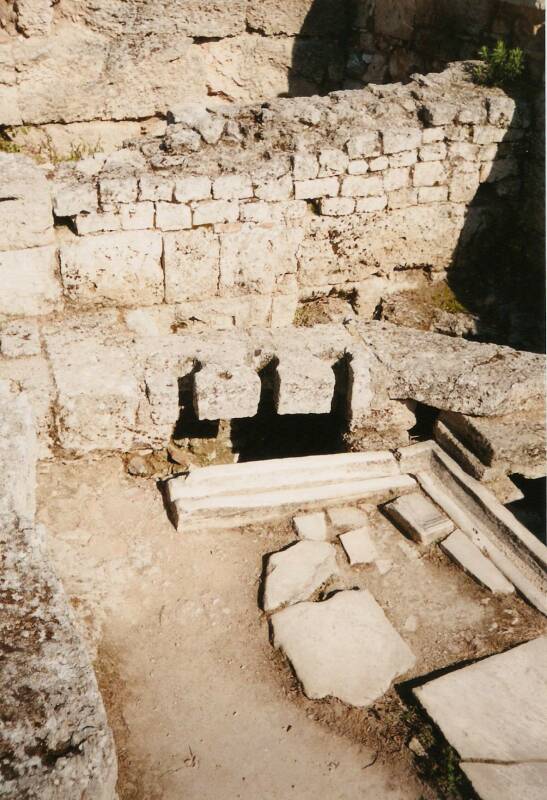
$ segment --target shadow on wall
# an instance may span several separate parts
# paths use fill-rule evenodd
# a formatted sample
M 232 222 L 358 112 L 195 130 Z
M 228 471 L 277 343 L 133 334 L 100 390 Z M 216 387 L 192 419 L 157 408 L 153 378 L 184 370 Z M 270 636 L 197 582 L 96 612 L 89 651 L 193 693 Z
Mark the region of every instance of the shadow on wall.
M 542 88 L 521 88 L 517 91 L 507 92 L 516 102 L 515 110 L 503 141 L 494 145 L 496 152 L 489 178 L 481 182 L 470 203 L 448 278 L 448 282 L 458 301 L 478 318 L 477 339 L 510 345 L 515 348 L 545 352 L 545 209 L 544 96 Z M 531 125 L 526 134 L 522 136 L 523 98 L 532 112 Z
M 355 0 L 308 0 L 309 7 L 299 33 L 295 38 L 289 75 L 289 87 L 286 96 L 290 97 L 326 94 L 339 88 L 343 85 L 349 48 Z

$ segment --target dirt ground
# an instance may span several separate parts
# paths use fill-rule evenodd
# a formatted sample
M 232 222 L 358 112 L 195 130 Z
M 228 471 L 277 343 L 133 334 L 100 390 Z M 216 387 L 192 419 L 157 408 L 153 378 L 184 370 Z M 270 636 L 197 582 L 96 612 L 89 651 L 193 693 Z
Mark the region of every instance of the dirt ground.
M 121 458 L 114 457 L 93 461 L 42 464 L 39 471 L 39 518 L 48 528 L 51 555 L 88 640 L 116 741 L 119 760 L 119 792 L 121 800 L 257 800 L 317 799 L 342 800 L 434 800 L 441 795 L 418 778 L 415 757 L 406 746 L 413 731 L 412 713 L 395 690 L 369 710 L 350 709 L 336 700 L 310 701 L 303 696 L 283 657 L 270 646 L 267 620 L 257 606 L 264 556 L 294 540 L 289 523 L 240 531 L 183 536 L 175 531 L 166 516 L 161 494 L 153 481 L 126 475 Z M 479 588 L 436 549 L 425 555 L 404 540 L 376 510 L 370 509 L 374 537 L 390 570 L 381 576 L 375 567 L 346 568 L 323 592 L 356 585 L 369 588 L 418 657 L 410 679 L 453 664 L 501 650 L 539 634 L 545 627 L 541 617 L 517 597 L 495 598 Z

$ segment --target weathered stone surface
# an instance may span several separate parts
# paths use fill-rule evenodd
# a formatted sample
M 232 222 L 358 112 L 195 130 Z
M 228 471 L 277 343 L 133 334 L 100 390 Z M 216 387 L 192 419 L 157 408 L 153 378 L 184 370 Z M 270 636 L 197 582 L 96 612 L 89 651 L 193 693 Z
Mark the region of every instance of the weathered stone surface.
M 368 706 L 385 693 L 395 678 L 412 668 L 415 660 L 410 649 L 391 625 L 369 591 L 340 591 L 330 599 L 319 603 L 301 603 L 276 613 L 272 618 L 275 647 L 282 649 L 291 663 L 306 695 L 314 700 L 332 695 L 351 705 L 363 707 Z
M 494 593 L 510 594 L 514 592 L 514 587 L 492 563 L 489 559 L 485 557 L 476 545 L 460 530 L 456 530 L 440 543 L 441 548 L 468 573 L 480 583 Z
M 415 695 L 463 760 L 490 760 L 500 762 L 543 761 L 547 760 L 547 741 L 545 734 L 547 723 L 547 708 L 539 699 L 547 695 L 547 637 L 541 637 L 438 678 L 414 690 Z
M 277 414 L 325 414 L 330 413 L 332 404 L 335 384 L 335 377 L 334 372 L 330 364 L 310 355 L 301 359 L 290 353 L 282 354 L 276 370 L 275 395 Z
M 459 765 L 470 781 L 481 800 L 514 800 L 518 798 L 526 798 L 526 800 L 543 800 L 547 787 L 547 764 L 539 762 L 532 763 L 498 764 L 463 762 Z
M 272 612 L 281 606 L 297 603 L 306 600 L 326 581 L 338 571 L 335 547 L 327 542 L 303 540 L 278 553 L 269 556 L 264 581 L 263 606 L 265 612 Z
M 172 303 L 203 298 L 216 293 L 219 277 L 220 246 L 218 237 L 210 231 L 206 229 L 169 234 L 164 237 L 165 296 L 168 303 Z
M 18 155 L 0 152 L 0 250 L 21 250 L 25 248 L 47 245 L 53 241 L 53 219 L 50 189 L 43 170 L 39 169 L 30 159 Z
M 9 358 L 39 355 L 41 350 L 38 325 L 35 319 L 13 321 L 0 327 L 0 353 Z
M 420 544 L 429 545 L 445 537 L 454 530 L 454 523 L 423 494 L 418 492 L 403 496 L 384 506 L 383 510 L 391 520 L 415 541 Z
M 11 250 L 0 252 L 0 273 L 2 284 L 0 295 L 0 313 L 8 315 L 42 315 L 53 311 L 59 303 L 61 296 L 61 287 L 56 274 L 57 268 L 55 257 L 55 250 L 52 245 L 21 250 Z
M 325 514 L 324 512 L 308 513 L 293 517 L 293 526 L 299 538 L 302 539 L 316 541 L 326 541 L 329 537 Z
M 328 514 L 329 521 L 336 529 L 346 531 L 356 528 L 360 528 L 367 524 L 368 520 L 367 514 L 360 509 L 350 506 L 342 506 L 329 509 Z
M 236 418 L 253 417 L 257 413 L 261 390 L 261 382 L 257 373 L 253 368 L 240 364 L 220 360 L 213 364 L 208 363 L 194 375 L 193 390 L 193 402 L 198 419 L 207 419 L 212 420 L 221 419 L 228 420 Z
M 160 234 L 147 231 L 107 233 L 63 243 L 60 250 L 61 273 L 64 287 L 68 297 L 83 306 L 104 305 L 127 306 L 150 305 L 162 302 L 164 293 L 163 274 L 161 266 L 162 238 Z
M 275 292 L 277 278 L 297 273 L 296 252 L 304 231 L 295 229 L 283 230 L 276 227 L 267 229 L 246 229 L 232 233 L 221 234 L 220 255 L 220 278 L 219 289 L 221 294 L 235 296 L 249 293 L 268 294 Z
M 340 540 L 351 565 L 362 564 L 367 564 L 375 561 L 378 557 L 378 551 L 372 539 L 370 532 L 367 528 L 359 528 L 340 535 Z
M 390 374 L 389 396 L 393 398 L 410 398 L 433 407 L 481 416 L 499 415 L 521 410 L 526 403 L 541 398 L 544 390 L 544 357 L 534 353 L 523 352 L 495 345 L 470 342 L 461 339 L 394 326 L 387 323 L 356 323 L 355 330 L 365 344 L 371 348 Z
M 33 429 L 30 408 L 24 396 L 10 393 L 5 383 L 0 383 L 0 540 L 3 556 L 3 568 L 0 578 L 0 627 L 4 651 L 0 673 L 2 704 L 0 711 L 0 744 L 3 755 L 1 773 L 2 794 L 15 798 L 39 797 L 44 800 L 84 795 L 92 800 L 114 800 L 117 769 L 113 740 L 95 678 L 82 643 L 76 632 L 66 597 L 48 562 L 43 528 L 34 526 L 35 498 L 36 439 Z

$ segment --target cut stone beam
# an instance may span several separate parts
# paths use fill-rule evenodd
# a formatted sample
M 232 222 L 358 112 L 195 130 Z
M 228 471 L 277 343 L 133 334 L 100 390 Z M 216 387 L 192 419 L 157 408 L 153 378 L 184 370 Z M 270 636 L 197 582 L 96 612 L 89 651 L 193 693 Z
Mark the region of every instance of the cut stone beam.
M 193 390 L 193 403 L 196 414 L 200 420 L 235 419 L 256 416 L 260 399 L 261 387 L 261 381 L 255 370 L 244 365 L 232 366 L 217 363 L 206 365 L 194 375 Z
M 283 650 L 293 667 L 307 697 L 317 699 L 333 696 L 351 705 L 362 707 L 368 706 L 385 693 L 395 678 L 409 670 L 416 663 L 413 653 L 388 620 L 380 606 L 367 590 L 339 592 L 328 600 L 317 603 L 301 603 L 276 613 L 272 618 L 275 647 Z
M 513 586 L 494 565 L 462 531 L 456 530 L 439 545 L 443 550 L 469 574 L 482 585 L 494 593 L 509 594 L 514 592 Z
M 544 636 L 435 679 L 414 690 L 416 697 L 463 760 L 507 762 L 536 761 L 547 761 L 547 704 L 543 701 L 547 694 L 547 637 Z
M 419 492 L 416 492 L 399 498 L 385 506 L 383 510 L 392 521 L 415 541 L 420 544 L 429 545 L 445 537 L 454 530 L 453 522 L 431 502 L 431 500 Z
M 275 402 L 277 413 L 281 415 L 294 414 L 330 414 L 335 386 L 335 377 L 332 367 L 328 362 L 313 356 L 305 350 L 301 357 L 292 354 L 282 355 L 276 369 L 275 392 Z

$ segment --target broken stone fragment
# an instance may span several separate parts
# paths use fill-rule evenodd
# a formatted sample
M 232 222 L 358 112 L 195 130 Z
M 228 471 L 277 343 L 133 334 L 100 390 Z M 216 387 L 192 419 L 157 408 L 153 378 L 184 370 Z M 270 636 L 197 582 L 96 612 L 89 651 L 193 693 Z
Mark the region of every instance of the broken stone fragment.
M 415 662 L 413 653 L 388 620 L 380 606 L 367 590 L 338 592 L 334 597 L 319 603 L 299 603 L 276 613 L 272 618 L 275 647 L 283 650 L 293 667 L 307 697 L 317 699 L 333 696 L 351 705 L 366 708 L 386 692 L 395 678 L 411 669 Z
M 375 561 L 378 556 L 378 552 L 369 532 L 366 528 L 360 528 L 341 535 L 339 537 L 351 565 L 362 564 L 367 564 Z
M 293 517 L 293 525 L 299 538 L 314 541 L 326 541 L 329 537 L 325 514 L 324 512 L 318 512 L 316 513 L 304 514 Z
M 263 607 L 264 611 L 271 612 L 283 605 L 293 604 L 307 599 L 327 580 L 338 571 L 336 559 L 336 551 L 333 545 L 327 542 L 309 541 L 301 541 L 285 550 L 274 554 L 269 557 L 265 576 Z
M 193 392 L 193 402 L 195 411 L 199 420 L 235 419 L 255 416 L 257 412 L 260 398 L 261 386 L 260 378 L 254 369 L 241 365 L 236 365 L 216 364 L 207 364 L 194 375 Z
M 455 530 L 440 545 L 442 549 L 468 573 L 480 583 L 492 592 L 507 594 L 514 592 L 514 587 L 497 568 L 461 530 Z
M 382 507 L 388 517 L 406 534 L 419 544 L 428 545 L 445 537 L 454 530 L 454 523 L 426 497 L 418 492 L 402 496 Z

